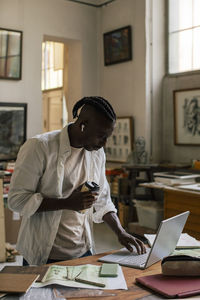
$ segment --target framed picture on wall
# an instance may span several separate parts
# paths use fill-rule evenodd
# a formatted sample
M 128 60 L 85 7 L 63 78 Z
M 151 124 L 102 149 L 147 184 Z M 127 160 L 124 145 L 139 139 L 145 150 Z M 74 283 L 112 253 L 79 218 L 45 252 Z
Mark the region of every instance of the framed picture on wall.
M 132 58 L 132 45 L 131 30 L 131 26 L 126 26 L 106 33 L 105 32 L 103 37 L 104 45 L 104 63 L 106 66 L 131 60 Z
M 19 149 L 26 139 L 26 131 L 27 109 L 27 103 L 20 103 L 0 102 L 0 160 L 11 160 L 16 159 Z
M 112 135 L 108 139 L 105 147 L 106 159 L 107 161 L 116 162 L 126 162 L 129 154 L 130 154 L 133 148 L 133 118 L 131 117 L 118 117 L 116 121 L 116 125 Z
M 193 145 L 200 146 L 200 88 L 196 88 L 194 89 L 176 90 L 173 92 L 174 110 L 174 145 L 186 145 L 190 146 Z
M 22 31 L 12 30 L 8 29 L 0 28 L 0 79 L 4 79 L 19 80 L 21 79 L 22 56 Z

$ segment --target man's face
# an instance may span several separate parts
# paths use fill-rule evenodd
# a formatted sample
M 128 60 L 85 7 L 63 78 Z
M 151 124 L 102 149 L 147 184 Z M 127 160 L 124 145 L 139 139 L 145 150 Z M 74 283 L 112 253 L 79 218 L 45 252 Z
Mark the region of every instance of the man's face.
M 84 148 L 89 151 L 98 150 L 102 147 L 105 146 L 107 139 L 112 134 L 115 124 L 115 122 L 109 120 L 104 117 L 104 118 L 99 119 L 98 117 L 95 121 L 90 120 L 92 121 L 90 123 L 86 125 L 84 138 L 85 138 L 84 144 Z

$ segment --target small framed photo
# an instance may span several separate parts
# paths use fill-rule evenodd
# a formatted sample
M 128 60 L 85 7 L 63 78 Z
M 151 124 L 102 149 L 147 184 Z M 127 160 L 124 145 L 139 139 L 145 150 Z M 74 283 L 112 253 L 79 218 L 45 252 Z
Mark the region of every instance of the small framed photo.
M 132 45 L 131 30 L 131 26 L 127 26 L 105 33 L 104 34 L 104 63 L 106 66 L 131 60 L 132 58 Z
M 27 107 L 27 103 L 16 103 L 4 102 L 0 102 L 0 161 L 5 160 L 12 160 L 16 159 L 19 149 L 26 139 Z
M 195 88 L 197 89 L 177 90 L 173 91 L 174 109 L 174 145 L 187 145 L 189 146 L 193 145 L 200 146 L 200 88 Z
M 131 117 L 118 117 L 116 121 L 116 125 L 112 135 L 108 139 L 105 147 L 106 159 L 107 161 L 116 162 L 126 162 L 129 154 L 132 152 L 133 146 L 133 118 Z
M 0 28 L 0 79 L 4 79 L 19 80 L 21 79 L 22 56 L 22 31 L 12 30 L 8 29 Z

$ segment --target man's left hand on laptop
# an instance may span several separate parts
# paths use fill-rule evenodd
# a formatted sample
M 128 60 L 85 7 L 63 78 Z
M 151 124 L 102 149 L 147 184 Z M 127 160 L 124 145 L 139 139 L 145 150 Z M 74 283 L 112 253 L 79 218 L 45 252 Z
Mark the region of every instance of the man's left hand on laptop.
M 146 248 L 142 241 L 136 238 L 129 234 L 125 231 L 123 233 L 122 231 L 118 237 L 119 241 L 122 245 L 123 245 L 131 252 L 133 252 L 133 245 L 135 249 L 136 248 L 138 254 L 142 254 L 146 253 Z

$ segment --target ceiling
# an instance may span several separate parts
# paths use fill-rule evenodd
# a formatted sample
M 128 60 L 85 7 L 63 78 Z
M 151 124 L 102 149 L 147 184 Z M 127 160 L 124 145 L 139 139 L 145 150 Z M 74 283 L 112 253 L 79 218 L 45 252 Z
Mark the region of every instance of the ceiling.
M 65 1 L 69 1 L 84 5 L 86 5 L 96 7 L 101 7 L 110 3 L 114 1 L 117 1 L 115 0 L 67 0 Z

